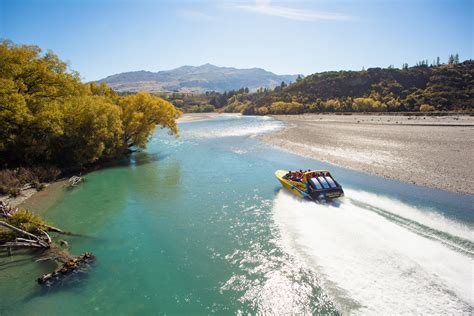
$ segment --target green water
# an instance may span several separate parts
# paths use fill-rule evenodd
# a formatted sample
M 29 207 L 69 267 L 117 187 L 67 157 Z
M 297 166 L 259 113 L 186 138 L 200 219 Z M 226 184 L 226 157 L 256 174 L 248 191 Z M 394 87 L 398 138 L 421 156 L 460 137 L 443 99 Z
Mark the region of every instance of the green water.
M 466 289 L 466 282 L 472 282 L 472 271 L 468 272 L 474 254 L 473 242 L 468 238 L 473 229 L 472 197 L 419 188 L 356 173 L 273 149 L 259 142 L 254 136 L 280 128 L 280 123 L 267 118 L 243 117 L 224 117 L 216 120 L 180 124 L 182 137 L 175 139 L 160 131 L 151 139 L 148 149 L 115 167 L 88 174 L 86 183 L 66 193 L 45 212 L 46 218 L 57 226 L 82 236 L 67 238 L 75 255 L 90 250 L 98 258 L 86 276 L 72 277 L 59 286 L 48 288 L 37 285 L 34 278 L 53 269 L 49 263 L 36 263 L 27 254 L 8 258 L 2 254 L 0 258 L 0 315 L 155 314 L 227 314 L 264 312 L 277 314 L 288 313 L 333 313 L 351 311 L 384 311 L 383 307 L 405 298 L 394 293 L 417 280 L 421 291 L 438 295 L 437 288 L 451 293 L 440 297 L 437 311 L 466 311 L 473 307 Z M 418 262 L 415 253 L 402 253 L 407 270 L 420 269 L 416 277 L 405 276 L 406 284 L 391 284 L 389 278 L 407 271 L 389 269 L 393 262 L 383 261 L 400 251 L 387 240 L 388 250 L 380 247 L 381 258 L 364 257 L 368 264 L 374 264 L 373 276 L 362 268 L 352 251 L 357 245 L 351 246 L 350 225 L 340 219 L 359 215 L 360 235 L 369 230 L 363 225 L 382 225 L 387 239 L 400 236 L 444 253 L 453 253 L 455 262 L 448 262 L 437 270 Z M 348 192 L 340 205 L 322 206 L 301 202 L 281 191 L 272 173 L 277 169 L 296 169 L 300 166 L 305 168 L 330 167 Z M 380 277 L 387 276 L 387 284 L 382 283 L 390 299 L 377 298 L 362 282 Z M 412 304 L 420 311 L 429 311 L 425 296 Z M 342 277 L 359 270 L 364 279 Z M 451 273 L 452 264 L 462 270 L 461 276 Z M 438 260 L 428 251 L 424 260 Z M 339 266 L 340 260 L 347 260 L 348 267 Z M 368 253 L 380 245 L 374 244 L 367 248 Z M 336 238 L 323 235 L 326 229 Z M 439 307 L 449 303 L 449 309 L 443 310 Z M 324 220 L 327 224 L 314 231 Z M 339 260 L 338 253 L 346 254 Z

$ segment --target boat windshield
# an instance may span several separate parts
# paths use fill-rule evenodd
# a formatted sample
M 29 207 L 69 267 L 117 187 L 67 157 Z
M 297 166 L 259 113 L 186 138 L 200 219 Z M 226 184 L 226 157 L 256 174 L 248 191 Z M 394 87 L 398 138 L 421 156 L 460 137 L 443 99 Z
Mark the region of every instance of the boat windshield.
M 310 181 L 316 189 L 320 190 L 321 188 L 322 190 L 322 187 L 318 180 L 315 178 L 311 178 Z
M 319 181 L 325 189 L 328 189 L 330 187 L 328 183 L 325 179 L 324 177 L 320 176 L 318 178 Z
M 329 184 L 331 188 L 336 188 L 337 186 L 335 182 L 331 177 L 327 176 L 326 175 L 325 179 Z

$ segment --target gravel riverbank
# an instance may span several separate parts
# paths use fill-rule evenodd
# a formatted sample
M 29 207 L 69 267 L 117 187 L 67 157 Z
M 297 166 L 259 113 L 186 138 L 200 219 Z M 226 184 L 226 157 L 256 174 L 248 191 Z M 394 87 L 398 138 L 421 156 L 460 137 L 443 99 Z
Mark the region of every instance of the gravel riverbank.
M 355 115 L 328 115 L 306 114 L 304 115 L 276 115 L 275 118 L 287 123 L 287 128 L 279 132 L 262 136 L 263 141 L 297 154 L 310 157 L 362 172 L 410 183 L 455 192 L 474 194 L 474 116 L 435 116 Z

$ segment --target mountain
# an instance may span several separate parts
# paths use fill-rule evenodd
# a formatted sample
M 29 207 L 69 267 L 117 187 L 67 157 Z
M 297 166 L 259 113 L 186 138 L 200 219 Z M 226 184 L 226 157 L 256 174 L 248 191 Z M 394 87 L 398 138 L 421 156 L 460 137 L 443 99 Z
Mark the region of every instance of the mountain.
M 126 72 L 113 75 L 97 81 L 99 83 L 105 82 L 118 92 L 130 91 L 128 92 L 146 91 L 150 92 L 167 91 L 193 92 L 198 93 L 209 91 L 215 91 L 220 92 L 238 89 L 248 87 L 252 92 L 260 88 L 273 88 L 281 84 L 282 81 L 286 83 L 294 82 L 299 75 L 278 75 L 260 68 L 240 69 L 229 67 L 220 67 L 210 64 L 205 64 L 200 66 L 183 66 L 172 70 L 155 72 L 145 71 L 140 71 Z

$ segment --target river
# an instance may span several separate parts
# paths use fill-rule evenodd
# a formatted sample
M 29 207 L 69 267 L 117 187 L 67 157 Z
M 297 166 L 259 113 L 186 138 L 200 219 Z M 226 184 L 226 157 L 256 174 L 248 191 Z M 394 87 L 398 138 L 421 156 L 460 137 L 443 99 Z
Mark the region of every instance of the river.
M 472 312 L 473 299 L 474 217 L 474 197 L 430 189 L 370 176 L 294 155 L 261 143 L 255 136 L 282 128 L 282 123 L 266 117 L 221 116 L 214 120 L 180 123 L 181 136 L 177 139 L 160 130 L 155 133 L 146 150 L 115 166 L 88 174 L 86 183 L 65 192 L 43 213 L 48 220 L 59 227 L 83 235 L 67 238 L 75 255 L 88 250 L 96 255 L 97 261 L 86 276 L 70 278 L 60 286 L 47 289 L 36 284 L 34 278 L 53 269 L 49 263 L 35 263 L 30 256 L 0 257 L 0 315 L 162 314 L 333 313 L 375 314 Z M 283 191 L 273 174 L 276 169 L 301 169 L 329 168 L 345 189 L 346 196 L 333 205 L 322 205 L 300 200 Z

